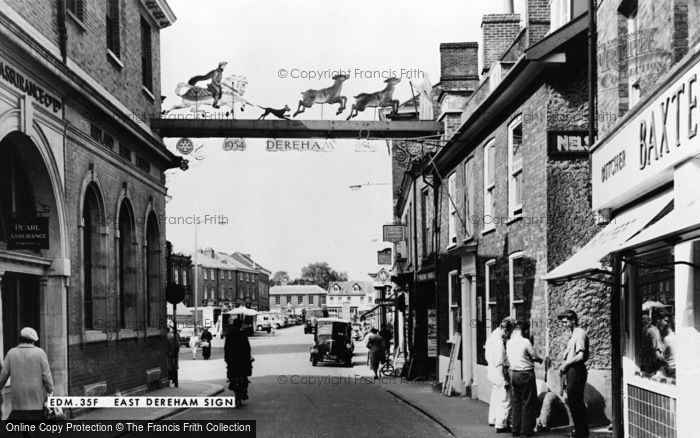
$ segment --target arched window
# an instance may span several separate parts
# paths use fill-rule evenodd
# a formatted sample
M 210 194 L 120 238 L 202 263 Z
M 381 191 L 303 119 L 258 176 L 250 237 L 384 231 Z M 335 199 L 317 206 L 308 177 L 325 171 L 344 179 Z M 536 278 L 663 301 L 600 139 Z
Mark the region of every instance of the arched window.
M 90 183 L 86 190 L 83 204 L 82 219 L 82 269 L 83 291 L 83 318 L 85 330 L 91 330 L 96 328 L 96 320 L 106 317 L 105 296 L 104 270 L 105 266 L 102 257 L 102 237 L 100 231 L 103 218 L 100 208 L 100 200 L 99 191 L 95 183 Z
M 137 319 L 137 301 L 136 260 L 136 252 L 134 246 L 134 215 L 129 203 L 123 200 L 119 211 L 118 234 L 117 238 L 118 264 L 119 317 L 121 328 L 127 328 L 131 329 L 136 327 Z
M 34 192 L 27 173 L 20 157 L 16 150 L 12 147 L 4 147 L 2 159 L 0 159 L 0 241 L 7 242 L 8 228 L 13 219 L 20 219 L 30 218 L 36 216 L 36 205 L 34 196 Z M 11 144 L 9 135 L 3 143 Z
M 147 280 L 146 285 L 146 295 L 145 297 L 146 311 L 145 319 L 148 327 L 158 327 L 160 295 L 161 273 L 161 240 L 157 221 L 155 213 L 151 212 L 148 217 L 147 223 L 146 240 L 146 276 Z M 179 272 L 179 268 L 174 271 Z

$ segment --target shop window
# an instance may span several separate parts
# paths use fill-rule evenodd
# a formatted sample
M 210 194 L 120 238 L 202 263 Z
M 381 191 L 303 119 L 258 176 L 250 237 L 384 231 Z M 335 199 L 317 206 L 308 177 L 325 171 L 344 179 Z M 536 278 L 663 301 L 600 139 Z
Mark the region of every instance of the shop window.
M 118 275 L 119 305 L 119 312 L 121 328 L 127 329 L 131 329 L 135 328 L 137 321 L 137 298 L 138 282 L 136 276 L 136 258 L 134 228 L 134 216 L 130 205 L 125 199 L 121 205 L 119 212 L 119 221 L 118 228 L 119 232 L 117 245 L 118 251 L 118 262 L 119 266 Z
M 508 196 L 509 214 L 513 217 L 522 213 L 522 167 L 523 163 L 522 150 L 522 141 L 523 137 L 522 124 L 522 119 L 519 115 L 509 126 L 508 143 L 508 165 L 509 175 Z
M 160 316 L 159 312 L 160 306 L 160 299 L 159 292 L 161 289 L 161 270 L 160 272 L 161 258 L 160 235 L 157 221 L 155 213 L 151 212 L 148 217 L 146 234 L 147 238 L 146 259 L 146 297 L 145 301 L 147 305 L 146 310 L 145 320 L 149 327 L 158 327 Z
M 472 239 L 475 234 L 474 220 L 476 212 L 475 208 L 476 202 L 476 194 L 474 166 L 474 161 L 471 156 L 466 162 L 464 168 L 464 177 L 465 197 L 464 201 L 465 209 L 465 240 Z
M 639 369 L 640 376 L 665 383 L 675 384 L 676 369 L 675 364 L 675 273 L 673 248 L 667 248 L 635 257 L 629 261 L 632 274 L 630 293 L 633 304 L 633 312 L 630 316 L 633 332 L 635 362 Z
M 455 333 L 461 333 L 461 280 L 458 271 L 453 271 L 449 273 L 448 294 L 449 306 L 450 306 L 448 315 L 449 321 L 448 320 L 449 339 L 453 341 Z
M 457 241 L 457 220 L 458 220 L 456 204 L 457 194 L 457 176 L 456 172 L 454 172 L 448 176 L 448 205 L 449 203 L 448 212 L 449 212 L 448 219 L 448 245 L 454 245 Z
M 488 260 L 485 265 L 485 275 L 484 273 L 485 284 L 486 320 L 486 325 L 489 334 L 499 323 L 497 315 L 497 298 L 495 295 L 496 290 L 494 274 L 495 260 Z
M 484 215 L 483 222 L 485 230 L 493 229 L 495 227 L 494 222 L 492 219 L 494 213 L 495 205 L 495 141 L 492 140 L 484 146 L 484 204 L 483 211 Z
M 3 152 L 2 159 L 0 159 L 0 241 L 7 242 L 7 235 L 9 231 L 10 224 L 13 219 L 20 219 L 36 217 L 36 208 L 39 204 L 35 202 L 34 192 L 30 182 L 29 175 L 24 167 L 21 159 L 13 147 L 9 135 L 3 141 L 1 146 L 5 146 L 8 142 L 10 147 L 0 147 Z

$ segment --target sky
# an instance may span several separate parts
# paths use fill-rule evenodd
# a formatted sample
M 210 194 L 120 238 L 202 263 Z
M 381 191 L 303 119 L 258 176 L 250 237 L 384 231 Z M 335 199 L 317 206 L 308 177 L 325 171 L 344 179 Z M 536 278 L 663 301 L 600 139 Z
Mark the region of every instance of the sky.
M 339 116 L 334 115 L 338 105 L 313 106 L 297 119 L 345 120 L 355 94 L 383 90 L 387 76 L 400 77 L 393 96 L 403 102 L 411 96 L 409 80 L 420 82 L 425 76 L 434 86 L 440 79 L 440 42 L 481 41 L 481 15 L 501 12 L 502 2 L 491 0 L 447 0 L 436 2 L 354 0 L 341 2 L 332 0 L 269 1 L 251 0 L 167 0 L 178 20 L 161 32 L 161 94 L 167 97 L 162 108 L 167 109 L 181 102 L 175 91 L 177 84 L 215 68 L 221 60 L 228 62 L 224 73 L 247 76 L 246 100 L 264 107 L 282 108 L 286 103 L 294 113 L 303 90 L 330 87 L 332 71 L 348 71 L 351 77 L 343 85 L 342 95 L 348 96 L 348 108 Z M 347 272 L 351 279 L 361 280 L 380 269 L 376 252 L 392 245 L 382 241 L 382 225 L 392 223 L 391 162 L 385 141 L 372 141 L 375 152 L 355 152 L 357 140 L 336 140 L 332 152 L 266 152 L 266 139 L 246 139 L 246 151 L 223 151 L 223 139 L 193 139 L 201 160 L 189 156 L 190 169 L 167 171 L 168 194 L 166 232 L 176 251 L 190 251 L 195 247 L 212 247 L 219 251 L 246 253 L 270 271 L 287 271 L 292 278 L 299 277 L 301 268 L 311 262 L 327 261 L 335 270 Z M 257 118 L 263 110 L 248 105 L 243 113 L 236 108 L 236 118 Z M 357 118 L 372 121 L 377 115 L 369 108 Z M 166 144 L 175 154 L 176 139 L 166 139 Z M 358 190 L 350 190 L 349 185 L 365 184 Z M 516 1 L 516 13 L 522 6 Z

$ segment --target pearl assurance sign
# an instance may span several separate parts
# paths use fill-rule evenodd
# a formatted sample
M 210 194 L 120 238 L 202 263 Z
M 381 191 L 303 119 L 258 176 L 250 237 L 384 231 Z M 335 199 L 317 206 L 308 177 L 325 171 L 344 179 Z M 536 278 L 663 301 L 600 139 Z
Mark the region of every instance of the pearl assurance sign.
M 691 63 L 679 69 L 678 73 L 669 78 L 669 85 L 660 90 L 637 114 L 628 119 L 622 127 L 613 135 L 607 138 L 593 150 L 592 156 L 593 210 L 617 207 L 652 189 L 672 180 L 674 166 L 700 153 L 700 137 L 698 130 L 698 124 L 700 120 L 700 110 L 698 106 L 700 63 L 700 56 L 694 56 Z

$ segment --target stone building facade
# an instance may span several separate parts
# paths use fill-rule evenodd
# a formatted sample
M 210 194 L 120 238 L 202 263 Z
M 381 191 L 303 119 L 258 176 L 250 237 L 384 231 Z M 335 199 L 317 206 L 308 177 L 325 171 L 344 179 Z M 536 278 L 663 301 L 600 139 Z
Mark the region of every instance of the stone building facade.
M 461 354 L 455 370 L 456 390 L 489 401 L 491 384 L 487 380 L 483 346 L 492 329 L 507 315 L 530 322 L 536 352 L 547 361 L 536 369 L 540 391 L 559 392 L 557 373 L 568 337 L 557 323 L 556 315 L 569 308 L 578 312 L 591 340 L 589 408 L 592 422 L 608 423 L 611 415 L 610 366 L 610 300 L 605 286 L 585 282 L 549 285 L 542 277 L 552 268 L 578 250 L 600 229 L 592 212 L 587 136 L 588 108 L 585 52 L 587 24 L 586 9 L 572 9 L 566 21 L 549 31 L 549 1 L 528 0 L 524 18 L 508 14 L 483 17 L 486 74 L 464 106 L 459 127 L 446 135 L 446 142 L 434 156 L 436 167 L 426 166 L 423 170 L 433 176 L 436 225 L 438 258 L 434 268 L 437 285 L 439 379 L 444 380 L 456 332 L 461 334 Z M 517 32 L 511 26 L 516 22 L 526 25 Z M 489 47 L 503 48 L 495 58 Z
M 166 1 L 143 3 L 135 0 L 103 3 L 81 1 L 38 3 L 11 1 L 0 2 L 0 60 L 3 65 L 0 86 L 0 145 L 10 167 L 1 171 L 3 230 L 0 267 L 3 305 L 25 309 L 19 314 L 3 312 L 2 354 L 16 343 L 19 325 L 31 323 L 40 334 L 40 345 L 47 350 L 58 393 L 76 395 L 142 391 L 166 379 L 166 354 L 162 341 L 166 325 L 165 308 L 165 192 L 163 172 L 180 164 L 138 115 L 160 112 L 159 31 L 176 20 Z M 47 233 L 47 242 L 16 242 L 9 230 L 35 223 Z M 9 409 L 8 396 L 2 410 Z

